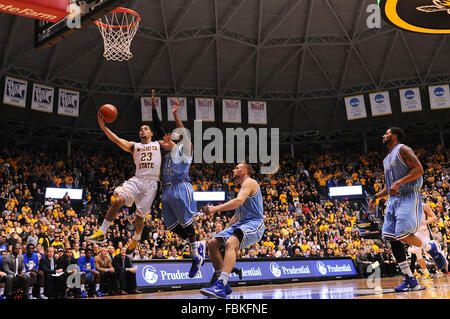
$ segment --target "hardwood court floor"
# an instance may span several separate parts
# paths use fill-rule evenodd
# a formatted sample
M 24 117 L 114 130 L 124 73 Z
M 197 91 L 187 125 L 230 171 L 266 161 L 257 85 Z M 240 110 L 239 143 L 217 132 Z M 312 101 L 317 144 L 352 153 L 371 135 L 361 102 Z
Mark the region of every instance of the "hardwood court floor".
M 233 287 L 233 292 L 229 299 L 450 299 L 450 275 L 444 275 L 433 280 L 418 280 L 423 289 L 419 291 L 396 293 L 393 288 L 399 285 L 403 280 L 402 276 L 387 278 L 381 278 L 378 287 L 374 288 L 375 285 L 366 279 L 354 279 L 316 282 L 308 282 L 273 285 L 250 286 L 244 287 Z M 105 298 L 120 299 L 206 299 L 208 298 L 200 294 L 199 289 L 194 290 L 187 290 L 145 293 L 137 295 L 113 296 Z

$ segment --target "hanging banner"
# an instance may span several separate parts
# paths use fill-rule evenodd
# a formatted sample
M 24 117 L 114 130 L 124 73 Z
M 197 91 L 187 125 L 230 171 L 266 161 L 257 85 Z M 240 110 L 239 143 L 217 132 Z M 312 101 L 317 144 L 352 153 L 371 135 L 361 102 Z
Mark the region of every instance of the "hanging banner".
M 31 109 L 34 110 L 49 113 L 53 112 L 54 93 L 54 89 L 55 88 L 35 83 L 33 86 L 33 92 L 31 105 Z
M 449 85 L 438 85 L 436 86 L 429 86 L 430 105 L 432 110 L 439 109 L 443 109 L 450 108 L 450 100 Z
M 141 97 L 141 112 L 142 122 L 146 122 L 153 121 L 152 108 L 152 97 Z M 158 116 L 160 120 L 161 122 L 162 120 L 162 115 L 161 98 L 159 97 L 155 97 L 155 104 Z
M 251 124 L 267 124 L 267 103 L 264 101 L 249 101 L 248 104 L 248 123 Z
M 24 80 L 19 79 L 12 77 L 6 76 L 5 83 L 5 89 L 3 103 L 6 104 L 18 107 L 25 108 L 28 82 Z
M 403 113 L 410 112 L 420 111 L 422 110 L 422 106 L 420 93 L 420 89 L 417 87 L 413 88 L 401 89 L 399 91 L 401 105 L 401 109 Z
M 223 113 L 223 122 L 226 123 L 240 123 L 242 122 L 241 115 L 241 100 L 223 99 L 222 103 Z
M 65 115 L 74 117 L 78 117 L 79 116 L 80 98 L 79 92 L 65 89 L 59 89 L 59 93 L 58 108 L 57 114 L 61 115 Z
M 195 98 L 196 116 L 196 120 L 199 120 L 209 122 L 214 122 L 215 120 L 215 116 L 214 99 L 212 98 Z
M 388 91 L 384 91 L 382 92 L 378 92 L 369 94 L 369 100 L 370 100 L 372 116 L 379 116 L 392 114 L 391 104 L 390 103 L 389 93 Z
M 167 99 L 167 103 L 168 121 L 174 121 L 174 118 L 172 110 L 175 105 L 175 104 L 178 99 L 179 104 L 178 113 L 178 115 L 181 121 L 186 121 L 188 120 L 187 111 L 187 99 L 184 97 L 168 97 Z
M 352 120 L 364 118 L 367 118 L 366 106 L 365 105 L 364 96 L 362 95 L 357 95 L 355 96 L 345 97 L 345 103 L 347 115 L 348 120 Z

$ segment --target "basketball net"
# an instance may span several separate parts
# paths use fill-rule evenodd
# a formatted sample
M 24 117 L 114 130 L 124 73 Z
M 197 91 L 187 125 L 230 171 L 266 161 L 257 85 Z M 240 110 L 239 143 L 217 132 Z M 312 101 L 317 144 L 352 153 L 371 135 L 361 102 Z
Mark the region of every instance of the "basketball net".
M 131 43 L 137 32 L 141 18 L 139 14 L 131 9 L 123 8 L 117 8 L 95 22 L 99 29 L 104 41 L 104 57 L 110 61 L 126 61 L 133 57 L 131 50 Z

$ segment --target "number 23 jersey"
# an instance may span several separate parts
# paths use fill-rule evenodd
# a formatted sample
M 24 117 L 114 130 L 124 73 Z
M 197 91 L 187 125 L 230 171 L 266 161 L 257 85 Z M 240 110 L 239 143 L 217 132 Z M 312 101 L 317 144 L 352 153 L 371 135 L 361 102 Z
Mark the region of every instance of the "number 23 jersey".
M 157 141 L 146 144 L 135 143 L 134 148 L 133 157 L 136 168 L 135 177 L 155 177 L 159 179 L 160 174 L 161 160 L 161 156 L 160 143 Z

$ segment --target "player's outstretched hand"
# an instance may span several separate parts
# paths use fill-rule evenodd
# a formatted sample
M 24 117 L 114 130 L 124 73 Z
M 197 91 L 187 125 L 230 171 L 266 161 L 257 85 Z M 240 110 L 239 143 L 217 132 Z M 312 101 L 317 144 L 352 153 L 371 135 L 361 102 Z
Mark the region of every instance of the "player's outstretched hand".
M 173 114 L 177 114 L 178 110 L 180 104 L 178 98 L 176 101 L 175 99 L 175 104 L 172 109 Z
M 99 111 L 97 114 L 97 117 L 100 128 L 104 129 L 105 125 L 105 123 L 102 115 Z

